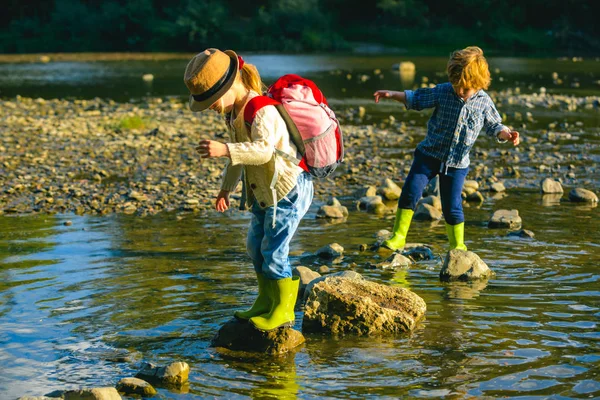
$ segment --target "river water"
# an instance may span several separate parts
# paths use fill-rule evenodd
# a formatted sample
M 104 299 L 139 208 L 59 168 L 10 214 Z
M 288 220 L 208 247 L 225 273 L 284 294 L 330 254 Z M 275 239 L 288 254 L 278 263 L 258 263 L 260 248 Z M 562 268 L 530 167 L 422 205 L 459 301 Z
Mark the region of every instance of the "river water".
M 337 241 L 347 249 L 344 259 L 328 264 L 333 273 L 351 268 L 377 282 L 410 288 L 428 303 L 426 318 L 413 333 L 397 337 L 363 338 L 310 335 L 298 353 L 278 358 L 240 359 L 209 347 L 212 336 L 237 308 L 250 304 L 257 292 L 244 244 L 248 215 L 234 210 L 222 215 L 214 213 L 166 213 L 144 217 L 121 215 L 98 216 L 44 215 L 0 216 L 0 399 L 13 399 L 23 395 L 41 395 L 57 389 L 115 385 L 120 378 L 135 375 L 141 362 L 166 363 L 185 360 L 191 367 L 189 385 L 178 392 L 160 388 L 158 398 L 364 398 L 369 397 L 442 398 L 588 398 L 600 396 L 600 237 L 599 208 L 540 195 L 536 188 L 507 181 L 507 195 L 489 197 L 480 205 L 466 208 L 466 242 L 497 274 L 486 283 L 443 283 L 439 281 L 440 260 L 419 263 L 406 270 L 382 271 L 363 267 L 378 255 L 358 250 L 360 244 L 373 242 L 376 230 L 390 228 L 392 221 L 352 210 L 346 222 L 332 225 L 314 217 L 324 199 L 316 199 L 292 244 L 292 264 L 318 268 L 321 264 L 309 255 L 325 244 Z M 104 97 L 120 101 L 146 96 L 186 96 L 181 78 L 187 60 L 86 63 L 0 64 L 0 96 L 79 98 Z M 402 88 L 400 78 L 389 69 L 393 63 L 409 59 L 417 65 L 414 82 L 441 80 L 446 58 L 248 55 L 268 81 L 285 72 L 296 72 L 315 79 L 337 106 L 365 105 L 376 114 L 368 99 L 376 88 Z M 600 94 L 600 61 L 542 60 L 491 58 L 495 90 L 520 88 L 522 93 L 536 93 L 542 85 L 551 93 L 584 96 Z M 532 137 L 543 138 L 545 124 L 555 121 L 581 140 L 552 142 L 553 149 L 568 156 L 578 179 L 570 184 L 599 192 L 598 164 L 600 123 L 597 109 L 570 113 L 548 110 L 527 127 Z M 506 230 L 488 230 L 487 220 L 496 209 L 518 209 L 525 228 L 535 232 L 535 239 L 508 238 Z M 443 258 L 446 241 L 443 223 L 413 222 L 408 241 L 428 243 Z M 532 165 L 522 165 L 522 173 L 532 180 L 541 173 Z M 141 74 L 154 73 L 153 83 L 142 82 Z M 552 73 L 557 72 L 564 83 L 555 85 Z M 300 330 L 302 313 L 298 310 L 296 327 Z M 351 207 L 350 197 L 340 199 Z

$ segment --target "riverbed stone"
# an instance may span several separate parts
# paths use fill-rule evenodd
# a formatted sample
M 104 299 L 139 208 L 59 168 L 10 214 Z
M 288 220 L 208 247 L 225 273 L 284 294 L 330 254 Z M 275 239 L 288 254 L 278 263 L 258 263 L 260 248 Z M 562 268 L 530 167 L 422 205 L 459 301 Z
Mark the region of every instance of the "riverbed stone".
M 489 278 L 494 275 L 485 262 L 474 252 L 455 249 L 449 251 L 446 256 L 443 266 L 440 272 L 440 280 L 445 281 L 450 281 L 457 280 L 466 281 Z
M 212 344 L 213 347 L 220 347 L 235 351 L 252 352 L 264 353 L 270 355 L 278 355 L 290 352 L 306 341 L 301 332 L 288 327 L 283 327 L 267 332 L 256 329 L 252 324 L 245 321 L 240 321 L 233 319 L 224 324 L 213 339 Z
M 521 228 L 522 220 L 517 209 L 510 210 L 506 210 L 502 209 L 494 212 L 494 213 L 488 223 L 488 228 L 496 228 L 517 229 Z
M 540 183 L 540 188 L 542 193 L 547 194 L 561 194 L 565 191 L 564 190 L 560 182 L 554 179 L 550 178 L 544 178 Z
M 364 197 L 372 197 L 377 195 L 377 189 L 375 186 L 369 185 L 370 186 L 365 186 L 361 187 L 354 192 L 354 198 L 359 200 Z
M 383 201 L 381 196 L 370 196 L 366 197 L 362 197 L 358 202 L 358 210 L 366 210 L 367 212 L 380 215 L 386 213 L 387 209 Z
M 413 220 L 430 221 L 439 220 L 443 217 L 442 212 L 433 206 L 429 204 L 421 203 L 417 208 L 413 216 Z
M 151 397 L 157 394 L 156 389 L 149 383 L 141 379 L 137 378 L 123 378 L 117 383 L 116 387 L 117 391 L 124 394 L 128 396 L 136 395 L 144 397 Z
M 407 257 L 415 262 L 422 261 L 432 260 L 436 257 L 432 250 L 430 246 L 420 243 L 407 243 L 401 253 L 406 257 Z
M 417 208 L 422 204 L 428 204 L 432 206 L 436 209 L 440 211 L 442 211 L 442 205 L 441 200 L 439 196 L 429 196 L 421 198 L 417 204 Z
M 396 200 L 400 197 L 401 193 L 401 188 L 389 178 L 385 178 L 383 182 L 378 191 L 379 194 L 384 198 L 388 200 Z
M 398 252 L 395 252 L 385 260 L 379 263 L 372 263 L 368 264 L 373 268 L 386 270 L 384 269 L 394 270 L 398 268 L 404 268 L 408 267 L 413 263 L 411 259 Z
M 317 249 L 316 255 L 322 258 L 329 259 L 333 259 L 342 256 L 344 252 L 344 248 L 340 245 L 337 243 L 333 243 L 323 247 L 318 250 Z
M 413 330 L 417 324 L 423 317 L 426 311 L 426 305 L 423 299 L 408 289 L 388 286 L 366 280 L 346 279 L 339 277 L 330 277 L 314 285 L 306 303 L 303 321 L 303 331 L 307 332 L 335 334 L 350 334 L 371 336 L 385 334 L 396 334 Z
M 104 387 L 100 388 L 83 389 L 75 390 L 68 390 L 63 393 L 63 399 L 66 400 L 120 400 L 122 399 L 118 392 L 115 388 L 111 387 Z
M 337 277 L 353 280 L 359 280 L 364 279 L 361 274 L 350 270 L 345 270 L 347 271 L 342 271 L 331 274 L 325 275 L 327 276 L 322 276 L 311 281 L 307 286 L 304 293 L 303 299 L 303 303 L 306 301 L 311 292 L 314 285 L 328 278 Z
M 469 202 L 474 202 L 481 203 L 485 201 L 485 196 L 484 198 L 483 194 L 478 191 L 474 191 L 466 196 L 466 201 Z
M 506 191 L 505 185 L 501 182 L 496 182 L 492 184 L 491 183 L 490 190 L 491 192 L 500 193 Z
M 463 185 L 463 189 L 471 188 L 475 191 L 479 190 L 479 183 L 475 180 L 465 180 L 464 184 Z
M 348 209 L 344 206 L 339 206 L 339 207 L 328 205 L 324 205 L 319 208 L 317 214 L 317 218 L 321 218 L 340 219 L 346 218 L 348 215 Z
M 582 188 L 573 188 L 569 193 L 569 200 L 572 202 L 585 202 L 598 203 L 598 196 L 593 192 L 589 190 Z
M 142 366 L 142 370 L 137 373 L 134 377 L 153 383 L 168 386 L 180 386 L 187 382 L 190 370 L 189 365 L 185 362 L 175 362 L 163 367 L 157 366 L 151 363 L 146 363 Z
M 534 232 L 530 230 L 525 229 L 521 229 L 521 230 L 509 232 L 507 236 L 511 237 L 530 238 L 534 238 L 535 236 Z
M 307 267 L 303 266 L 298 266 L 292 269 L 292 276 L 296 276 L 300 277 L 298 298 L 300 299 L 302 298 L 307 285 L 312 281 L 317 278 L 318 278 L 322 275 L 315 271 L 314 271 Z

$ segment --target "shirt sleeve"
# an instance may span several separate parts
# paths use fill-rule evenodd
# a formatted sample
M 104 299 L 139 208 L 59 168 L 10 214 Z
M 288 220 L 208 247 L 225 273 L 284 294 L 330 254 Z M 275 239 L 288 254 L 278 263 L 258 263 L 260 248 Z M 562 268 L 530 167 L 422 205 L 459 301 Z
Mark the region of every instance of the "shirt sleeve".
M 407 109 L 419 110 L 436 107 L 439 103 L 439 85 L 434 86 L 436 87 L 430 88 L 420 88 L 416 90 L 405 90 L 406 100 L 406 105 Z
M 257 113 L 251 128 L 250 136 L 251 142 L 227 143 L 230 155 L 232 166 L 241 165 L 261 165 L 266 163 L 273 157 L 276 141 L 277 141 L 275 133 L 279 130 L 279 126 L 283 121 L 279 117 L 279 113 L 274 106 L 266 106 L 261 109 Z
M 222 178 L 221 189 L 230 192 L 236 191 L 235 190 L 238 185 L 241 178 L 243 167 L 242 165 L 232 165 L 231 161 L 228 161 L 227 165 L 223 171 Z
M 502 124 L 502 119 L 494 104 L 490 101 L 489 105 L 485 108 L 484 115 L 484 128 L 488 136 L 495 137 L 499 143 L 505 143 L 507 140 L 502 140 L 497 137 L 498 133 L 502 131 L 510 131 L 510 128 Z

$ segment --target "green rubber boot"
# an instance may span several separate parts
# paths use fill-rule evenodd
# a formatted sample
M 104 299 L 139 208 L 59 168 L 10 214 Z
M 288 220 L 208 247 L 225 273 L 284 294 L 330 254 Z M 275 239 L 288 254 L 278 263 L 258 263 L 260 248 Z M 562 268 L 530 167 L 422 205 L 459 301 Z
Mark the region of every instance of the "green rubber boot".
M 446 229 L 450 245 L 450 250 L 457 249 L 466 251 L 468 249 L 464 243 L 464 222 L 458 224 L 454 225 L 450 225 L 446 223 Z
M 235 317 L 240 320 L 248 320 L 252 317 L 268 313 L 270 310 L 272 305 L 272 301 L 269 292 L 269 287 L 268 283 L 269 281 L 262 273 L 257 273 L 258 287 L 258 295 L 254 303 L 251 308 L 245 311 L 236 311 L 234 314 Z
M 272 307 L 269 313 L 250 318 L 250 322 L 259 330 L 270 331 L 283 326 L 292 327 L 295 319 L 294 308 L 298 293 L 299 282 L 299 277 L 295 277 L 278 280 L 269 280 L 270 290 L 273 302 Z
M 393 229 L 393 236 L 389 239 L 383 242 L 382 246 L 391 250 L 396 250 L 404 248 L 406 242 L 406 238 L 414 212 L 413 210 L 409 209 L 404 209 L 398 208 L 396 213 L 396 217 L 395 222 Z

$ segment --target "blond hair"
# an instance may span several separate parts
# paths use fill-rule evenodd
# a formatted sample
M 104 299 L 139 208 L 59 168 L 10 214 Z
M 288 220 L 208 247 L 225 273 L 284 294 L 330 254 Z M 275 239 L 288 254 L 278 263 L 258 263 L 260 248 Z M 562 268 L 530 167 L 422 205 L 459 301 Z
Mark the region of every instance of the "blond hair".
M 483 50 L 476 46 L 470 46 L 461 50 L 457 50 L 452 53 L 447 65 L 447 72 L 449 80 L 454 87 L 459 87 L 467 89 L 486 89 L 489 87 L 491 80 L 488 63 L 483 54 Z
M 246 89 L 254 91 L 261 94 L 266 90 L 266 86 L 263 83 L 260 77 L 259 73 L 257 69 L 254 65 L 248 63 L 244 63 L 242 68 L 238 76 Z

